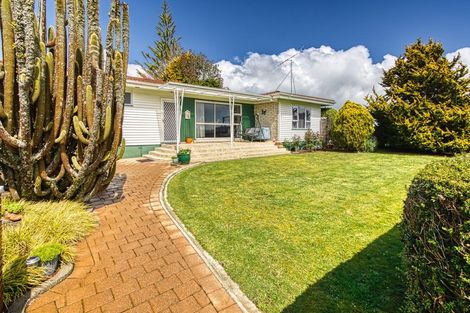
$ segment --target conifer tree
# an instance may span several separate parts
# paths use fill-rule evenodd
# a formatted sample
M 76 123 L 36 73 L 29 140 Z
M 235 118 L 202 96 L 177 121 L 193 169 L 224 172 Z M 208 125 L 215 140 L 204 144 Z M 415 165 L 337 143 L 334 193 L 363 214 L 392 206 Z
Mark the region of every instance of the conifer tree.
M 375 94 L 367 98 L 369 109 L 377 123 L 376 135 L 381 145 L 396 148 L 403 148 L 421 151 L 439 153 L 453 153 L 470 151 L 470 81 L 467 68 L 460 60 L 459 54 L 450 61 L 446 58 L 442 44 L 431 40 L 426 45 L 419 41 L 407 47 L 404 55 L 397 59 L 394 67 L 384 72 L 382 84 L 385 91 L 384 95 Z
M 159 21 L 156 27 L 156 32 L 158 39 L 154 41 L 153 46 L 148 46 L 149 52 L 141 52 L 145 60 L 144 63 L 140 63 L 144 71 L 139 74 L 146 77 L 146 73 L 156 79 L 161 79 L 164 71 L 170 61 L 182 53 L 182 49 L 180 43 L 181 38 L 176 36 L 176 27 L 171 12 L 170 12 L 167 0 L 164 0 L 162 6 L 162 12 L 160 16 Z

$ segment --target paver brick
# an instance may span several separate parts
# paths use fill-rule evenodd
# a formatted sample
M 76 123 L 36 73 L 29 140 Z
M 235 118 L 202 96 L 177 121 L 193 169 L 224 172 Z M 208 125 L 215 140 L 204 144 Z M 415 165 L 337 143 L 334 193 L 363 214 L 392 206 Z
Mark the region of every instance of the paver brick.
M 130 298 L 131 298 L 134 305 L 136 305 L 140 304 L 157 296 L 159 293 L 157 289 L 154 285 L 150 285 L 146 287 L 135 291 L 130 294 Z
M 150 300 L 151 305 L 155 312 L 162 312 L 168 308 L 173 304 L 177 303 L 179 301 L 178 298 L 174 292 L 170 290 Z
M 170 307 L 170 310 L 175 313 L 192 313 L 196 312 L 201 308 L 200 306 L 194 298 L 195 297 L 189 297 L 175 304 Z
M 93 295 L 83 300 L 85 313 L 86 312 L 88 312 L 94 309 L 96 309 L 112 301 L 113 301 L 113 296 L 110 290 L 106 290 L 106 291 L 96 294 Z
M 156 286 L 160 293 L 164 293 L 164 292 L 174 288 L 180 285 L 181 285 L 181 280 L 180 282 L 179 278 L 175 275 L 172 276 L 167 278 L 165 278 L 157 283 Z
M 208 295 L 208 296 L 212 303 L 216 309 L 216 310 L 220 311 L 234 304 L 234 302 L 232 299 L 224 289 L 219 289 L 209 294 Z
M 239 312 L 237 306 L 193 248 L 161 206 L 158 192 L 165 176 L 175 169 L 164 163 L 140 163 L 135 161 L 123 160 L 118 163 L 118 172 L 126 175 L 117 175 L 106 191 L 91 201 L 100 219 L 100 225 L 90 236 L 76 246 L 77 254 L 74 271 L 66 280 L 41 296 L 28 307 L 27 313 L 89 313 L 121 312 L 138 313 L 153 313 L 157 312 L 170 313 L 201 312 L 207 313 L 218 312 Z

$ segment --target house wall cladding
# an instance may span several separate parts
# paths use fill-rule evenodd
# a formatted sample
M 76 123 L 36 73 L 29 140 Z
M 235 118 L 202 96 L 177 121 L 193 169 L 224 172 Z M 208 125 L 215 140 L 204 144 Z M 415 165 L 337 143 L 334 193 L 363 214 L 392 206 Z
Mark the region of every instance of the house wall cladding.
M 311 109 L 311 128 L 313 132 L 320 132 L 321 110 L 321 105 L 311 104 L 313 105 L 300 104 L 284 102 L 280 102 L 279 109 L 280 110 L 279 115 L 280 120 L 279 127 L 279 136 L 278 140 L 283 141 L 287 139 L 291 139 L 295 135 L 299 136 L 303 138 L 307 129 L 292 129 L 292 107 L 296 105 L 300 105 Z
M 271 137 L 274 141 L 278 139 L 278 124 L 279 110 L 279 106 L 277 102 L 273 102 L 271 103 L 257 104 L 254 111 L 255 115 L 259 113 L 260 122 L 262 127 L 270 127 Z
M 131 146 L 158 145 L 161 143 L 161 136 L 160 127 L 162 119 L 161 98 L 151 91 L 136 89 L 131 89 L 127 90 L 132 93 L 132 105 L 126 105 L 124 109 L 123 132 L 123 136 L 126 140 L 126 145 Z

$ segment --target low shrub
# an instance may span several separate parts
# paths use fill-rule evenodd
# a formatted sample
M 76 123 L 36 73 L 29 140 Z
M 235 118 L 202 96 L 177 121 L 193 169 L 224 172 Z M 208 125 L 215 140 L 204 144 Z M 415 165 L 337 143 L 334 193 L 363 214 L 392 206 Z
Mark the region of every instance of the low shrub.
M 308 129 L 304 135 L 304 143 L 305 149 L 306 149 L 310 151 L 314 150 L 321 149 L 322 145 L 322 141 L 321 141 L 319 133 L 315 133 L 310 129 Z
M 2 229 L 3 241 L 3 252 L 4 298 L 6 305 L 23 294 L 30 288 L 41 283 L 44 278 L 42 269 L 26 267 L 25 261 L 32 251 L 47 244 L 56 243 L 63 246 L 62 258 L 63 262 L 71 262 L 74 256 L 73 245 L 86 236 L 97 224 L 96 216 L 86 211 L 87 207 L 81 203 L 67 201 L 55 202 L 25 203 L 23 220 L 15 227 L 6 227 Z
M 289 151 L 292 151 L 293 145 L 291 140 L 287 139 L 285 139 L 282 144 L 285 149 Z
M 40 258 L 41 262 L 48 262 L 53 261 L 56 257 L 61 255 L 64 252 L 65 248 L 63 245 L 54 243 L 50 243 L 38 247 L 34 249 L 31 253 L 31 256 L 35 256 Z
M 405 304 L 402 311 L 409 313 L 432 312 L 470 312 L 470 156 L 462 156 L 430 164 L 415 177 L 409 189 L 404 211 L 402 225 L 402 235 L 405 246 L 404 251 L 404 260 L 406 268 L 407 288 Z
M 364 152 L 372 152 L 376 151 L 378 145 L 378 141 L 377 141 L 376 137 L 372 136 L 365 142 L 363 149 Z
M 335 118 L 334 118 L 332 131 L 335 144 L 337 144 L 339 148 L 351 151 L 363 151 L 367 141 L 372 135 L 374 131 L 374 121 L 372 116 L 364 106 L 350 101 L 347 101 L 339 111 Z
M 27 203 L 23 200 L 17 201 L 12 200 L 8 198 L 6 198 L 1 201 L 2 214 L 6 212 L 14 214 L 22 214 Z
M 292 146 L 295 151 L 303 149 L 304 143 L 302 141 L 301 137 L 297 135 L 294 135 L 292 139 Z

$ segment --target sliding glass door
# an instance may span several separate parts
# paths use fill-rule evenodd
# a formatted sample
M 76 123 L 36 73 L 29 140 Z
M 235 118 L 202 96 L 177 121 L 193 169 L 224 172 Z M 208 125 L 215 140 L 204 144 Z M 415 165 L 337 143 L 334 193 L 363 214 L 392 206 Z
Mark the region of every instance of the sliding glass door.
M 207 102 L 202 102 L 196 101 L 196 138 L 208 139 L 217 138 L 230 138 L 230 108 L 228 104 Z M 241 105 L 235 105 L 234 110 L 234 135 L 236 139 L 240 133 L 241 115 Z

